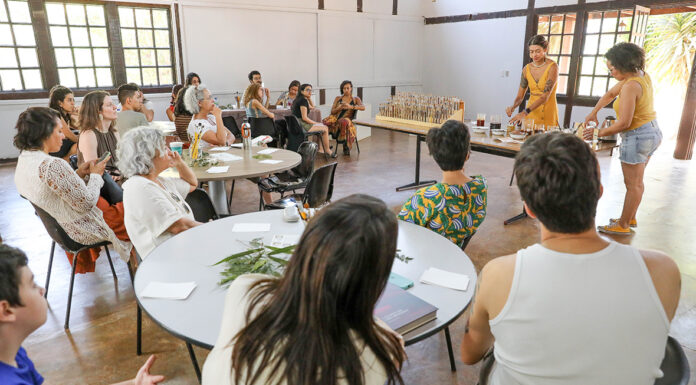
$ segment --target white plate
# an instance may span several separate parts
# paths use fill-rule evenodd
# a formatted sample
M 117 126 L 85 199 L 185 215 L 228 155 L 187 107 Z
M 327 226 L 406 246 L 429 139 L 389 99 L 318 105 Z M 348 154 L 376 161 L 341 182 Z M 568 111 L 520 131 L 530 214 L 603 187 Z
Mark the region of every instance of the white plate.
M 512 139 L 519 140 L 524 140 L 525 136 L 524 134 L 518 135 L 520 134 L 510 134 L 510 136 Z
M 506 132 L 506 130 L 504 129 L 495 129 L 491 130 L 491 132 L 493 135 L 503 136 Z
M 485 126 L 486 127 L 472 127 L 472 131 L 475 133 L 486 133 L 489 131 L 489 127 Z

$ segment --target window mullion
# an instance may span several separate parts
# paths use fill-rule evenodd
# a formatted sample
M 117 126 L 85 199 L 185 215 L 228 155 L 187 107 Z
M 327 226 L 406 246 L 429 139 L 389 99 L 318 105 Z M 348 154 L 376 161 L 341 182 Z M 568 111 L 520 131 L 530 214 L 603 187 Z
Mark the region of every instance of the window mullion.
M 569 71 L 566 91 L 567 99 L 564 116 L 564 126 L 570 126 L 570 121 L 572 113 L 572 109 L 576 95 L 576 89 L 578 82 L 578 77 L 580 64 L 581 52 L 584 43 L 585 21 L 588 16 L 587 12 L 580 10 L 575 15 L 576 20 L 575 29 L 573 33 L 573 43 L 569 66 Z
M 111 48 L 110 53 L 111 58 L 112 74 L 115 88 L 122 84 L 126 83 L 126 77 L 125 62 L 120 23 L 118 11 L 117 3 L 113 2 L 108 2 L 104 5 L 105 9 L 107 26 L 107 37 Z
M 30 15 L 35 36 L 37 53 L 39 62 L 39 69 L 43 79 L 44 85 L 44 89 L 49 89 L 58 84 L 58 74 L 56 60 L 49 37 L 50 36 L 47 19 L 43 0 L 29 0 L 28 3 L 30 10 Z
M 157 51 L 158 53 L 155 37 L 155 32 L 156 30 L 154 24 L 153 10 L 151 9 L 150 8 L 149 12 L 151 23 L 152 28 L 151 32 L 153 41 L 153 48 L 152 50 L 154 54 L 155 63 L 155 67 L 157 82 L 158 87 L 161 83 L 161 82 L 159 78 L 159 67 L 158 58 Z

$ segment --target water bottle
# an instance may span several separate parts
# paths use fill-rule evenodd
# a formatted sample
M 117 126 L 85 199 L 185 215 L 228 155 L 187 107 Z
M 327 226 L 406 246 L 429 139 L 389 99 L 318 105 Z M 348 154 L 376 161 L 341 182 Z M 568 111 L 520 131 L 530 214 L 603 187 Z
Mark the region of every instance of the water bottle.
M 241 127 L 241 132 L 243 145 L 243 149 L 247 152 L 251 153 L 251 134 L 250 125 L 246 116 Z

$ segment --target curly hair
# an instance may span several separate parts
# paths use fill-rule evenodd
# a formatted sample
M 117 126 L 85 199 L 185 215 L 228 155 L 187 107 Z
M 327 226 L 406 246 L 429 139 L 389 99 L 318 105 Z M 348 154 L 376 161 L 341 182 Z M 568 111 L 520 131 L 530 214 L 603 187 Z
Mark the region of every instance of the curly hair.
M 49 92 L 49 107 L 59 112 L 62 118 L 69 124 L 73 124 L 70 113 L 64 110 L 59 104 L 64 101 L 67 95 L 73 94 L 73 91 L 67 87 L 61 85 L 53 86 Z
M 60 117 L 59 113 L 55 110 L 47 107 L 30 107 L 19 115 L 16 125 L 17 133 L 13 139 L 14 146 L 20 150 L 41 150 L 46 139 L 51 136 Z
M 642 48 L 635 44 L 627 42 L 622 42 L 617 44 L 608 50 L 605 55 L 606 59 L 611 62 L 614 68 L 623 73 L 629 73 L 636 72 L 640 70 L 644 70 L 645 64 L 645 52 Z
M 153 159 L 157 156 L 162 156 L 166 151 L 166 145 L 164 137 L 162 133 L 159 129 L 146 126 L 142 126 L 130 130 L 119 140 L 116 151 L 117 159 L 117 166 L 124 177 L 129 178 L 135 175 L 145 175 L 152 171 L 154 164 Z
M 200 109 L 199 102 L 205 99 L 205 95 L 204 91 L 208 90 L 204 84 L 200 84 L 197 86 L 191 86 L 187 87 L 184 96 L 183 100 L 186 110 L 193 115 L 199 113 Z

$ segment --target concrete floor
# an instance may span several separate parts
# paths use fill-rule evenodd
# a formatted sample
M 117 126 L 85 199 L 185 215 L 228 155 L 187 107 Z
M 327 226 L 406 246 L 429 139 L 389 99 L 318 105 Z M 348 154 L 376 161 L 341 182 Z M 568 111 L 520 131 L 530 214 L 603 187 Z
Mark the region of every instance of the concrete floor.
M 145 316 L 143 349 L 146 356 L 135 355 L 135 300 L 125 264 L 115 258 L 118 280 L 113 279 L 105 258 L 98 260 L 96 273 L 76 277 L 70 331 L 63 330 L 69 279 L 69 264 L 62 251 L 57 249 L 48 300 L 50 306 L 47 323 L 26 340 L 24 345 L 37 368 L 50 384 L 106 384 L 131 378 L 150 353 L 159 356 L 152 372 L 166 375 L 168 384 L 195 384 L 196 380 L 184 343 L 166 333 Z M 696 368 L 696 276 L 696 227 L 693 223 L 696 213 L 696 168 L 693 161 L 672 160 L 673 143 L 664 143 L 647 168 L 645 196 L 637 217 L 640 226 L 633 237 L 618 239 L 638 247 L 662 250 L 676 259 L 682 273 L 683 287 L 680 305 L 670 331 L 683 345 L 692 368 Z M 373 130 L 373 136 L 360 142 L 362 154 L 338 158 L 334 199 L 358 192 L 378 196 L 396 211 L 413 191 L 395 192 L 394 187 L 413 181 L 415 139 L 406 135 Z M 466 167 L 469 174 L 484 174 L 489 182 L 488 216 L 466 250 L 478 269 L 492 258 L 511 253 L 538 241 L 538 227 L 534 220 L 528 219 L 503 227 L 503 220 L 520 212 L 521 205 L 517 188 L 508 186 L 513 160 L 482 153 L 473 153 Z M 51 241 L 29 204 L 18 196 L 13 181 L 14 165 L 0 166 L 0 235 L 3 241 L 26 251 L 38 283 L 44 284 Z M 457 373 L 450 372 L 444 335 L 441 333 L 407 348 L 409 359 L 402 371 L 406 384 L 476 384 L 478 366 L 470 367 L 457 360 Z M 599 155 L 605 192 L 599 204 L 597 223 L 602 224 L 619 214 L 625 192 L 617 153 Z M 236 185 L 232 211 L 236 214 L 257 210 L 258 197 L 255 186 L 245 180 Z M 425 149 L 423 156 L 422 179 L 437 179 L 440 175 L 438 168 Z M 454 348 L 458 352 L 466 320 L 460 318 L 451 328 Z M 199 362 L 204 362 L 207 352 L 196 348 Z

